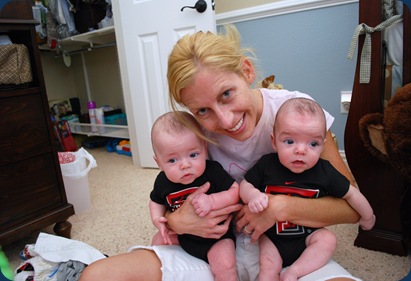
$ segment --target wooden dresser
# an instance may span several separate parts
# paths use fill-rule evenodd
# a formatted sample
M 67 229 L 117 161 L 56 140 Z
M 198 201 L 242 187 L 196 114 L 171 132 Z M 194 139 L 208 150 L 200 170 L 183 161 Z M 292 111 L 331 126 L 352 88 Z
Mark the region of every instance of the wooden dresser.
M 346 157 L 351 170 L 361 190 L 372 206 L 377 219 L 374 228 L 368 232 L 360 229 L 354 245 L 377 251 L 381 251 L 396 255 L 404 256 L 408 255 L 407 243 L 404 238 L 411 239 L 410 207 L 411 193 L 406 191 L 407 180 L 391 165 L 381 161 L 370 153 L 366 148 L 360 137 L 359 130 L 359 120 L 365 115 L 371 113 L 384 113 L 383 103 L 381 99 L 384 95 L 385 65 L 383 51 L 383 37 L 381 32 L 374 32 L 371 37 L 371 75 L 370 83 L 359 83 L 361 50 L 364 43 L 365 35 L 360 36 L 356 71 L 350 108 L 347 120 L 344 140 Z M 383 21 L 383 0 L 359 0 L 359 22 L 374 28 Z M 404 7 L 403 19 L 404 23 L 403 36 L 404 40 L 403 61 L 403 85 L 411 82 L 411 51 L 410 44 L 411 34 L 409 9 Z
M 5 245 L 22 238 L 32 233 L 54 224 L 54 231 L 59 235 L 70 238 L 71 225 L 67 220 L 74 212 L 73 206 L 67 202 L 64 186 L 57 154 L 57 150 L 51 122 L 44 80 L 35 30 L 36 22 L 33 17 L 31 0 L 0 1 L 0 35 L 7 35 L 14 44 L 23 44 L 27 47 L 30 59 L 32 78 L 32 82 L 21 84 L 0 85 L 0 245 Z

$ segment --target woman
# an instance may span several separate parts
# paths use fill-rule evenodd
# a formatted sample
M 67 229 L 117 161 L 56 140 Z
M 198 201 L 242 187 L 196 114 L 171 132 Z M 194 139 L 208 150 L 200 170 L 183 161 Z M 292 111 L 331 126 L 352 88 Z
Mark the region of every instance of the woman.
M 174 109 L 180 106 L 187 108 L 202 125 L 209 140 L 209 154 L 212 159 L 220 162 L 223 166 L 237 181 L 241 180 L 244 174 L 262 155 L 272 151 L 269 135 L 279 106 L 287 99 L 298 96 L 309 97 L 303 93 L 250 88 L 255 79 L 254 65 L 246 54 L 250 51 L 240 48 L 238 31 L 232 26 L 226 26 L 226 35 L 199 32 L 184 37 L 177 42 L 170 55 L 168 63 L 168 78 L 171 101 Z M 354 223 L 358 221 L 358 215 L 344 200 L 326 197 L 314 200 L 277 195 L 270 196 L 268 208 L 257 214 L 252 214 L 247 208 L 237 204 L 209 213 L 206 217 L 200 218 L 196 215 L 192 205 L 187 202 L 179 209 L 167 216 L 168 226 L 177 233 L 186 233 L 209 238 L 217 238 L 226 232 L 232 219 L 231 212 L 237 212 L 234 219 L 238 233 L 237 238 L 237 269 L 239 280 L 258 280 L 258 247 L 256 242 L 260 236 L 277 221 L 288 221 L 298 224 L 314 227 L 322 227 L 339 223 Z M 177 246 L 153 247 L 135 247 L 131 252 L 99 261 L 86 268 L 80 280 L 169 280 L 214 280 L 206 264 L 187 255 Z M 304 277 L 308 280 L 330 279 L 337 280 L 356 280 L 335 262 L 329 262 L 326 266 L 315 272 Z M 352 177 L 339 154 L 328 130 L 327 139 L 322 157 L 328 160 L 354 184 Z M 334 119 L 327 113 L 328 129 Z M 201 186 L 197 192 L 205 192 L 208 186 Z M 224 225 L 219 223 L 225 220 Z

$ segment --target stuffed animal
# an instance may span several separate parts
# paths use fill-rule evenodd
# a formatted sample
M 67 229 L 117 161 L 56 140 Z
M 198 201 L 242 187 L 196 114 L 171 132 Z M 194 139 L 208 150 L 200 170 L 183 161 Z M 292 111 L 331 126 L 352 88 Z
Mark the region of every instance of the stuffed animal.
M 257 83 L 257 87 L 260 88 L 277 89 L 283 89 L 283 85 L 274 83 L 275 77 L 274 75 L 271 75 L 265 78 L 261 81 Z
M 407 248 L 411 250 L 411 155 L 411 82 L 398 89 L 394 96 L 390 99 L 385 108 L 383 113 L 372 113 L 364 115 L 359 122 L 359 126 L 360 136 L 366 147 L 370 153 L 381 160 L 390 164 L 401 174 L 405 177 L 406 180 L 400 208 L 400 212 L 403 235 L 403 241 Z M 400 281 L 411 280 L 411 270 L 408 275 Z
M 407 178 L 407 182 L 411 182 L 411 83 L 410 83 L 398 89 L 394 96 L 390 100 L 384 110 L 384 113 L 371 113 L 362 117 L 359 122 L 360 132 L 360 136 L 368 151 L 373 155 L 381 160 L 390 164 L 400 173 Z

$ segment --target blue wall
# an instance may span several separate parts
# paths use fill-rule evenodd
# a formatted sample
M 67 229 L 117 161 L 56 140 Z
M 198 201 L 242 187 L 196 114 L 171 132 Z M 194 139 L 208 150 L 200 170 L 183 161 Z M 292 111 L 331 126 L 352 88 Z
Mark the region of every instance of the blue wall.
M 352 37 L 355 29 L 358 24 L 358 2 L 351 4 L 346 4 L 281 15 L 235 23 L 242 37 L 242 46 L 251 47 L 255 50 L 258 60 L 257 64 L 262 78 L 274 73 L 276 83 L 282 84 L 287 90 L 296 90 L 309 94 L 323 106 L 328 112 L 334 116 L 335 120 L 331 129 L 336 134 L 339 144 L 339 149 L 344 151 L 344 133 L 347 115 L 340 112 L 340 91 L 352 89 L 355 71 L 356 59 L 348 60 L 347 56 Z

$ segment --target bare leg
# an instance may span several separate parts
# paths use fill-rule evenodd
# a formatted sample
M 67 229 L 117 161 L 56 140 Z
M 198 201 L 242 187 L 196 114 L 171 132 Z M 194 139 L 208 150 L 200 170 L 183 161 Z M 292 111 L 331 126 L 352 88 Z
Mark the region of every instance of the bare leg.
M 211 270 L 215 278 L 215 281 L 237 281 L 236 263 L 235 248 L 234 241 L 230 239 L 224 239 L 219 241 L 211 247 L 207 255 L 209 262 Z
M 270 239 L 265 235 L 261 235 L 259 239 L 259 243 L 260 255 L 259 259 L 260 265 L 260 270 L 259 274 L 258 281 L 264 281 L 268 280 L 272 281 L 276 281 L 280 279 L 280 273 L 282 269 L 282 259 L 276 247 Z
M 151 243 L 151 245 L 167 245 L 164 242 L 163 238 L 160 232 L 158 231 L 153 237 Z
M 280 276 L 282 281 L 296 281 L 300 277 L 312 272 L 320 268 L 326 264 L 332 256 L 336 248 L 337 243 L 336 236 L 330 231 L 326 229 L 322 228 L 317 230 L 307 237 L 306 240 L 307 247 L 301 255 L 286 271 L 282 272 Z
M 162 276 L 161 267 L 161 263 L 154 251 L 140 249 L 124 254 L 114 256 L 94 262 L 85 268 L 80 277 L 79 281 L 94 281 L 98 280 L 113 281 L 161 281 Z

